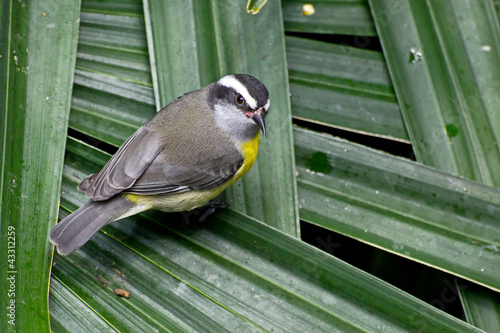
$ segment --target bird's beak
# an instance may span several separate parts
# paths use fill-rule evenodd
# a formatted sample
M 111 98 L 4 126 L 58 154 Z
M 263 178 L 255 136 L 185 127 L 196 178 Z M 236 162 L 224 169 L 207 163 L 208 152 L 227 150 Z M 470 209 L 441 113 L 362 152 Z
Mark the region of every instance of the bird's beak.
M 265 118 L 265 111 L 262 109 L 264 108 L 260 108 L 256 110 L 251 117 L 251 118 L 259 127 L 262 131 L 264 137 L 265 139 L 266 134 L 266 130 L 264 116 Z

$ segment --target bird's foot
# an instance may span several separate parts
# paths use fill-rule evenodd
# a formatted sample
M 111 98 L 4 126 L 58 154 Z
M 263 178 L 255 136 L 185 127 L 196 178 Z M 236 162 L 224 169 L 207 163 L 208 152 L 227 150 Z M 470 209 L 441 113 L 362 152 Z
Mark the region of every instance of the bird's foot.
M 202 207 L 189 211 L 182 213 L 183 218 L 188 225 L 192 225 L 194 224 L 198 227 L 204 227 L 207 217 L 214 213 L 218 208 L 226 208 L 230 205 L 220 198 L 219 198 L 210 201 Z M 198 221 L 194 222 L 195 219 L 190 218 L 194 215 L 199 216 Z
M 229 207 L 229 204 L 223 200 L 219 198 L 217 199 L 209 201 L 206 205 L 205 205 L 200 208 L 203 212 L 199 219 L 199 222 L 202 223 L 205 221 L 208 216 L 214 213 L 216 209 Z

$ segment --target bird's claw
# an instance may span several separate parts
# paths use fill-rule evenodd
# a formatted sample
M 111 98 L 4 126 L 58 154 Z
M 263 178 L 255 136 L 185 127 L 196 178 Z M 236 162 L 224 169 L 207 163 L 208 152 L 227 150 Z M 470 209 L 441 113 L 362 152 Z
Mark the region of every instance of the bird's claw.
M 189 217 L 194 214 L 195 215 L 200 215 L 196 224 L 199 227 L 203 227 L 208 216 L 214 213 L 216 209 L 229 207 L 229 204 L 222 199 L 218 198 L 210 201 L 202 207 L 186 212 L 182 213 L 184 219 L 189 226 L 193 223 Z

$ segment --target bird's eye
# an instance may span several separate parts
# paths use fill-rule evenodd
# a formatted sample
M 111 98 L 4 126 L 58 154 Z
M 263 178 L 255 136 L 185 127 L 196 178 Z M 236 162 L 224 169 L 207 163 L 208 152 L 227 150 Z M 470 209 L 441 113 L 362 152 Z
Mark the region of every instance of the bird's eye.
M 239 93 L 236 97 L 236 103 L 240 105 L 242 105 L 244 102 L 245 101 L 242 95 L 240 94 Z

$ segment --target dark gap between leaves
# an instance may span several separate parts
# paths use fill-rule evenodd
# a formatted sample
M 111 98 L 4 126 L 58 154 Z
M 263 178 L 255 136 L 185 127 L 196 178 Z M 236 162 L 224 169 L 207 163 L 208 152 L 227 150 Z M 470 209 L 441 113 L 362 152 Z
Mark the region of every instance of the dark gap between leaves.
M 380 41 L 378 37 L 362 36 L 340 35 L 320 34 L 286 31 L 285 34 L 289 36 L 305 38 L 331 43 L 347 46 L 365 49 L 382 52 L 382 47 Z
M 428 303 L 435 307 L 465 321 L 465 317 L 455 284 L 456 277 L 452 275 L 379 249 L 348 237 L 309 223 L 301 221 L 301 236 L 302 240 L 352 265 L 377 277 Z
M 384 138 L 372 136 L 341 129 L 315 123 L 300 119 L 296 119 L 294 118 L 292 123 L 298 126 L 313 130 L 313 131 L 326 133 L 346 140 L 367 146 L 375 149 L 384 151 L 390 154 L 406 158 L 415 161 L 415 156 L 411 144 L 406 143 Z
M 68 128 L 68 136 L 69 136 L 84 142 L 92 146 L 108 153 L 112 155 L 114 155 L 118 149 L 118 148 L 100 140 L 93 137 L 80 132 L 76 130 L 69 127 Z

